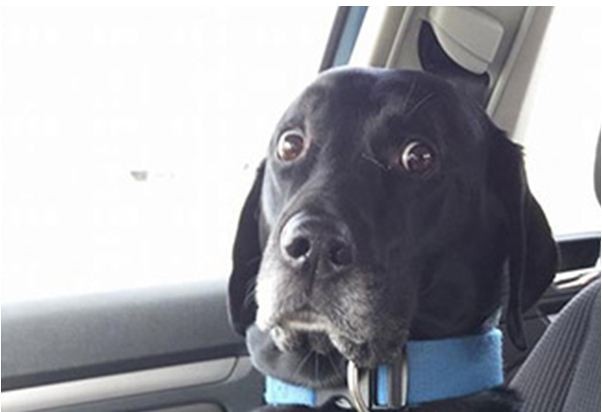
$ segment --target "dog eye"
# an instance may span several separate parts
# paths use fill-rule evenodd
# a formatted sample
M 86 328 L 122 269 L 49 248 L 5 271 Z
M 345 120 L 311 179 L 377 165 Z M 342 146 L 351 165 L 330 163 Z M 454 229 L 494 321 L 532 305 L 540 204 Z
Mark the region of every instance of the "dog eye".
M 435 154 L 433 149 L 428 145 L 419 141 L 412 141 L 408 144 L 407 144 L 402 152 L 400 159 L 400 164 L 409 172 L 419 174 L 426 174 L 433 168 L 435 161 Z
M 277 149 L 277 153 L 279 158 L 284 161 L 290 161 L 294 160 L 304 153 L 306 146 L 306 139 L 300 130 L 290 130 L 283 133 L 278 140 Z

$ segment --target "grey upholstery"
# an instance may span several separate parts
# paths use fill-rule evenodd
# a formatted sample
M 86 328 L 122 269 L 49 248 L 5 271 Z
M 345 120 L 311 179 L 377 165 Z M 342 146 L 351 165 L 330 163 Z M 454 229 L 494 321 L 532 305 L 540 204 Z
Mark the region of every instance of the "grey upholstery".
M 525 401 L 523 412 L 551 412 L 560 411 L 599 412 L 601 408 L 600 395 L 600 279 L 588 286 L 569 302 L 539 341 L 527 360 L 512 381 L 510 386 L 519 391 Z

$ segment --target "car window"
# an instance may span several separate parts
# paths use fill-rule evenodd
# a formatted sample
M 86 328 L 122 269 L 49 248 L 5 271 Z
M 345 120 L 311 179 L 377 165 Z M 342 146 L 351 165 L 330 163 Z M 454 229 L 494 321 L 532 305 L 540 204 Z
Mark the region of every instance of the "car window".
M 600 102 L 602 98 L 600 75 L 602 71 L 602 57 L 598 51 L 602 45 L 602 28 L 597 19 L 600 10 L 593 8 L 554 7 L 552 15 L 519 118 L 518 124 L 512 138 L 524 145 L 527 172 L 531 188 L 542 205 L 556 235 L 560 236 L 601 230 L 600 207 L 596 199 L 593 184 L 593 169 L 596 142 L 600 131 Z M 384 16 L 389 10 L 385 7 L 370 7 L 367 14 L 351 60 L 352 64 L 365 64 L 373 58 L 374 42 L 384 22 Z
M 579 8 L 559 7 L 554 9 L 514 137 L 524 145 L 528 178 L 533 192 L 542 205 L 555 234 L 562 235 L 601 230 L 600 207 L 595 196 L 593 180 L 596 145 L 600 129 L 600 103 L 602 99 L 602 57 L 598 51 L 602 48 L 602 32 L 598 17 L 598 11 Z
M 221 8 L 156 6 L 148 7 L 85 7 L 51 8 L 3 7 L 1 21 L 2 85 L 0 90 L 2 150 L 2 301 L 8 301 L 140 287 L 229 275 L 231 246 L 239 210 L 274 126 L 285 107 L 316 74 L 336 11 L 335 7 L 289 8 Z

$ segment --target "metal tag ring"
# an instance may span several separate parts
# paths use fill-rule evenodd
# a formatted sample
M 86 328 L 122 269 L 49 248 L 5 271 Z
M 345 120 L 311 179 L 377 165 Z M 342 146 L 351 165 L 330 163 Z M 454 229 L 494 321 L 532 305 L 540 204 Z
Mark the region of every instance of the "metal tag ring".
M 354 408 L 359 412 L 370 412 L 369 408 L 366 404 L 362 396 L 359 384 L 360 378 L 360 371 L 355 364 L 351 361 L 349 361 L 347 367 L 347 384 L 349 393 L 351 398 L 351 402 Z

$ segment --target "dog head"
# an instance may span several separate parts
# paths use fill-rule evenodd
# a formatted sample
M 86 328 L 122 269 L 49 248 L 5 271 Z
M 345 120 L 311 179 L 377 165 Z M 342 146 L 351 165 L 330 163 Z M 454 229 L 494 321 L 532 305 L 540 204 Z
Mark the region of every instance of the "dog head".
M 422 72 L 375 69 L 336 69 L 322 75 L 289 107 L 277 126 L 241 214 L 234 250 L 234 266 L 229 286 L 230 315 L 236 330 L 242 333 L 253 323 L 283 352 L 335 353 L 366 367 L 395 359 L 407 339 L 432 339 L 473 333 L 494 317 L 501 305 L 506 304 L 506 318 L 511 338 L 519 347 L 524 345 L 520 314 L 535 302 L 551 281 L 556 267 L 556 248 L 544 215 L 528 189 L 520 148 L 492 123 L 482 109 L 444 81 Z

